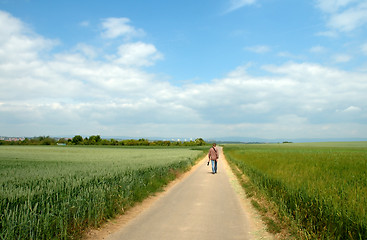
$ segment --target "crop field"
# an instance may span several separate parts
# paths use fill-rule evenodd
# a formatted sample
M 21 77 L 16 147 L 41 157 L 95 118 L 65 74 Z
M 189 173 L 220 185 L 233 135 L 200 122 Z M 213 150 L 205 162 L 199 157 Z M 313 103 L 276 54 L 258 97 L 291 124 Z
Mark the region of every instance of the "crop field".
M 239 169 L 249 177 L 251 181 L 277 205 L 282 213 L 294 219 L 298 227 L 304 230 L 306 239 L 367 239 L 367 142 L 357 142 L 353 143 L 323 143 L 289 144 L 225 145 L 224 150 L 228 160 L 238 166 Z
M 188 148 L 138 148 L 102 147 L 19 146 L 0 146 L 0 153 L 0 239 L 69 239 L 78 238 L 84 229 L 88 227 L 97 227 L 105 220 L 121 213 L 136 202 L 141 201 L 149 195 L 159 190 L 179 173 L 187 170 L 204 153 L 199 150 L 192 150 Z

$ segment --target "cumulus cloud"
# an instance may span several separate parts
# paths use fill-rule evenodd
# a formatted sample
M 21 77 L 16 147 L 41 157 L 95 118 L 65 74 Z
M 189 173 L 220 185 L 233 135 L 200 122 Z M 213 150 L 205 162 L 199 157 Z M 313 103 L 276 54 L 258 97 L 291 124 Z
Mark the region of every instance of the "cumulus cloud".
M 120 124 L 138 124 L 144 122 L 189 122 L 196 118 L 193 110 L 181 103 L 176 101 L 179 91 L 168 83 L 157 79 L 155 75 L 143 71 L 140 67 L 152 65 L 157 60 L 162 58 L 162 54 L 156 49 L 154 45 L 142 42 L 134 42 L 123 44 L 116 50 L 113 58 L 106 61 L 98 60 L 100 52 L 95 47 L 81 43 L 77 45 L 70 51 L 53 54 L 44 57 L 41 53 L 52 49 L 54 41 L 46 39 L 34 33 L 22 22 L 5 12 L 0 12 L 0 50 L 1 57 L 0 66 L 0 120 L 1 124 L 0 132 L 12 134 L 61 134 L 69 132 L 83 131 L 93 133 L 93 129 L 111 129 L 119 129 Z M 132 31 L 120 32 L 111 36 L 129 35 Z M 13 46 L 15 41 L 17 47 Z
M 367 110 L 367 74 L 348 72 L 311 63 L 297 63 L 291 62 L 281 65 L 270 65 L 262 67 L 265 72 L 262 76 L 253 76 L 247 72 L 251 65 L 240 66 L 221 78 L 205 83 L 192 83 L 181 86 L 175 86 L 156 75 L 145 71 L 143 67 L 149 66 L 163 57 L 154 45 L 140 41 L 125 43 L 116 48 L 111 58 L 102 61 L 96 47 L 80 43 L 70 51 L 55 54 L 47 50 L 52 48 L 54 41 L 39 36 L 26 27 L 21 21 L 6 13 L 0 11 L 0 133 L 6 135 L 43 135 L 81 134 L 124 135 L 141 137 L 174 135 L 193 137 L 247 136 L 270 137 L 357 137 L 366 134 Z M 11 46 L 15 39 L 22 47 L 16 48 Z
M 210 125 L 219 125 L 227 134 L 253 136 L 271 137 L 275 138 L 287 136 L 294 137 L 301 132 L 303 137 L 318 137 L 357 136 L 359 130 L 365 133 L 366 129 L 364 125 L 367 115 L 360 113 L 367 107 L 364 102 L 367 98 L 363 92 L 367 89 L 367 85 L 364 80 L 366 75 L 346 72 L 309 63 L 289 63 L 282 65 L 274 65 L 263 67 L 270 73 L 259 78 L 248 74 L 245 68 L 240 67 L 229 73 L 226 78 L 214 80 L 213 84 L 192 86 L 201 91 L 216 91 L 216 101 L 212 102 L 208 99 L 192 107 L 201 111 L 204 119 L 208 119 Z M 348 116 L 337 109 L 349 109 Z M 214 111 L 207 111 L 211 104 L 216 106 Z M 211 122 L 211 115 L 216 114 L 217 121 Z M 353 121 L 349 125 L 348 130 L 342 128 L 349 121 Z M 332 132 L 336 129 L 340 132 Z
M 75 46 L 74 51 L 79 52 L 85 56 L 90 57 L 88 58 L 93 58 L 97 57 L 98 54 L 97 51 L 94 47 L 83 43 L 80 43 Z
M 341 115 L 336 121 L 335 111 L 341 107 L 347 104 L 363 109 L 367 106 L 361 102 L 366 98 L 361 94 L 367 86 L 363 81 L 364 74 L 354 74 L 342 71 L 336 69 L 328 68 L 315 64 L 304 63 L 302 64 L 289 63 L 282 66 L 267 66 L 267 70 L 275 74 L 280 74 L 279 78 L 273 78 L 275 86 L 272 86 L 271 91 L 278 89 L 277 85 L 281 86 L 278 94 L 272 94 L 274 97 L 274 101 L 284 101 L 284 104 L 274 105 L 279 106 L 283 105 L 285 109 L 289 109 L 291 113 L 297 114 L 300 116 L 307 116 L 308 121 L 320 123 L 325 122 L 335 122 L 344 120 Z M 362 122 L 365 116 L 359 116 L 359 121 Z
M 126 18 L 108 18 L 103 20 L 102 25 L 103 32 L 101 33 L 102 37 L 111 39 L 119 37 L 122 37 L 126 39 L 130 39 L 134 37 L 140 37 L 145 35 L 145 33 L 142 29 L 138 29 L 130 25 L 130 19 Z
M 27 61 L 32 60 L 44 51 L 48 50 L 58 43 L 54 40 L 49 40 L 42 37 L 29 30 L 22 22 L 4 11 L 0 11 L 0 42 L 1 46 L 0 55 L 0 61 L 5 62 L 14 63 L 14 61 L 21 62 L 23 63 Z
M 130 66 L 149 66 L 153 65 L 155 61 L 163 58 L 162 54 L 158 52 L 154 45 L 141 42 L 138 42 L 134 43 L 130 43 L 121 45 L 118 50 L 118 57 L 116 60 L 117 63 Z
M 43 38 L 34 33 L 19 20 L 4 12 L 0 12 L 1 60 L 0 64 L 1 100 L 17 102 L 35 102 L 52 101 L 79 102 L 85 99 L 98 98 L 112 97 L 116 96 L 106 91 L 113 91 L 127 94 L 132 89 L 138 88 L 138 84 L 148 86 L 152 76 L 136 68 L 123 67 L 113 62 L 103 62 L 92 60 L 98 54 L 94 47 L 79 43 L 74 49 L 74 53 L 58 53 L 43 59 L 41 53 L 51 48 L 54 41 Z M 117 55 L 124 60 L 124 64 L 137 66 L 154 64 L 151 62 L 161 57 L 153 45 L 139 42 L 122 51 L 117 50 Z M 155 83 L 151 83 L 153 88 Z

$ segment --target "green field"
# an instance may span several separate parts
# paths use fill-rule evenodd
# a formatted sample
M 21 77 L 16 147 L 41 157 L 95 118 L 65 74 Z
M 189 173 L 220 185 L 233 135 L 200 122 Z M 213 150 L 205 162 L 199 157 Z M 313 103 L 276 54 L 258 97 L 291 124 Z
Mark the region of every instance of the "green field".
M 136 202 L 159 190 L 179 173 L 188 169 L 204 152 L 197 150 L 192 150 L 188 148 L 133 148 L 111 147 L 92 147 L 0 146 L 0 206 L 1 212 L 0 239 L 70 239 L 78 237 L 85 228 L 98 226 L 107 219 L 121 213 Z
M 228 160 L 238 166 L 242 172 L 246 174 L 257 187 L 271 199 L 279 208 L 281 213 L 294 219 L 299 228 L 303 228 L 304 238 L 313 239 L 367 239 L 367 142 L 357 142 L 353 143 L 316 143 L 294 144 L 225 145 L 224 150 Z

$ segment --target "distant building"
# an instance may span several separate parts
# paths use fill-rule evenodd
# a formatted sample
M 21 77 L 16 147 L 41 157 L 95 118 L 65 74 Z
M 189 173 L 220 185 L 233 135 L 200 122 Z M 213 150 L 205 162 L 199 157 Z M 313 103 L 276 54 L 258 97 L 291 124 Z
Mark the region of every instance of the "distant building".
M 23 137 L 0 137 L 0 140 L 7 141 L 23 141 L 26 139 Z

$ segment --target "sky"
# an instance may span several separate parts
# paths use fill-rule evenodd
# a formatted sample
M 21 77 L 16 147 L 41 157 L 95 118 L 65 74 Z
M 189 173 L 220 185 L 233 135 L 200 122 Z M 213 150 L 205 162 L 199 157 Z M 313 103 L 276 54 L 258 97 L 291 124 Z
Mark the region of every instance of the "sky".
M 304 138 L 321 139 L 367 139 L 367 0 L 353 0 L 180 0 L 133 1 L 105 0 L 74 1 L 22 0 L 0 0 L 0 136 L 63 136 L 76 135 L 127 136 L 132 138 L 169 137 L 216 139 L 232 137 L 278 139 L 299 139 Z

